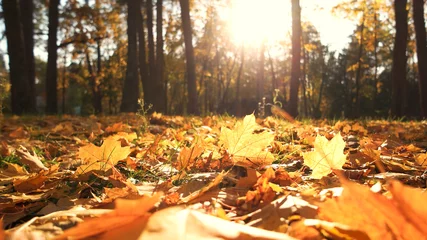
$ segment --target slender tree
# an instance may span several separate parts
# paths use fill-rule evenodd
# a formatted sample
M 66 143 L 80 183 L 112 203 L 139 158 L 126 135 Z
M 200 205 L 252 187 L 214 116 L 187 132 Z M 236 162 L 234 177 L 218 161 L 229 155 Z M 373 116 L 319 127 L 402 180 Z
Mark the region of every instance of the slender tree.
M 187 76 L 188 105 L 187 109 L 189 114 L 198 114 L 197 103 L 197 95 L 196 82 L 195 65 L 194 52 L 192 40 L 192 31 L 190 13 L 189 4 L 189 0 L 180 0 L 181 11 L 182 25 L 184 35 L 185 49 L 186 60 Z
M 138 35 L 138 55 L 139 73 L 141 81 L 143 88 L 144 104 L 148 105 L 153 104 L 153 97 L 155 94 L 153 87 L 153 83 L 154 83 L 152 78 L 150 78 L 149 72 L 149 68 L 146 59 L 146 40 L 144 28 L 144 24 L 143 17 L 141 11 L 141 1 L 136 2 L 138 5 L 136 13 L 137 14 L 136 19 L 137 19 L 136 24 L 137 31 Z
M 56 114 L 58 110 L 57 109 L 57 47 L 57 35 L 59 20 L 59 9 L 58 11 L 59 4 L 59 0 L 49 0 L 49 21 L 48 25 L 49 29 L 48 36 L 48 59 L 46 77 L 46 113 L 51 114 Z
M 301 69 L 301 62 L 300 64 L 301 56 L 301 9 L 299 0 L 292 0 L 292 59 L 291 76 L 290 89 L 289 112 L 290 114 L 295 117 L 298 115 L 298 100 L 299 85 Z
M 405 96 L 406 75 L 407 59 L 406 53 L 408 37 L 408 19 L 407 0 L 395 0 L 394 5 L 395 14 L 396 18 L 396 33 L 393 54 L 392 79 L 392 103 L 391 110 L 392 116 L 399 117 L 404 116 L 404 107 L 403 100 Z
M 264 40 L 261 44 L 260 50 L 259 61 L 259 65 L 257 81 L 256 95 L 258 103 L 259 102 L 261 102 L 263 97 L 264 97 L 264 82 L 265 70 L 264 72 L 265 66 L 265 43 Z
M 155 48 L 153 30 L 153 7 L 152 0 L 146 0 L 146 13 L 147 17 L 146 19 L 147 23 L 148 43 L 148 48 L 149 68 L 149 72 L 151 81 L 155 81 L 156 79 L 156 73 Z
M 164 79 L 164 54 L 163 49 L 164 45 L 163 34 L 163 0 L 157 0 L 156 6 L 157 8 L 156 41 L 156 72 L 157 70 L 156 79 L 156 89 L 159 97 L 156 102 L 158 106 L 155 106 L 155 110 L 161 112 L 166 112 L 167 106 L 167 100 L 166 87 Z
M 31 104 L 30 108 L 36 110 L 36 102 L 35 79 L 35 69 L 34 46 L 34 25 L 33 21 L 34 5 L 33 0 L 27 0 L 25 1 L 21 0 L 20 3 L 21 20 L 23 29 L 23 33 L 25 49 L 25 53 L 26 65 L 28 72 L 28 79 L 30 90 L 30 104 Z
M 17 0 L 8 0 L 6 1 L 2 1 L 3 14 L 5 23 L 5 30 L 7 41 L 7 47 L 9 58 L 9 70 L 11 86 L 11 90 L 12 112 L 15 114 L 19 114 L 31 112 L 35 110 L 33 101 L 31 97 L 32 96 L 31 89 L 28 79 L 28 71 L 25 56 L 25 47 L 24 43 L 23 30 L 21 25 L 19 8 Z
M 424 15 L 424 0 L 412 0 L 413 6 L 413 13 L 414 21 L 416 36 L 416 43 L 418 63 L 419 85 L 421 109 L 421 114 L 423 118 L 427 117 L 427 52 L 426 31 Z
M 363 14 L 360 27 L 360 38 L 359 42 L 358 59 L 357 64 L 356 81 L 355 105 L 356 104 L 353 114 L 353 117 L 359 117 L 360 113 L 360 91 L 362 75 L 362 67 L 363 69 L 362 63 L 363 59 L 364 39 L 365 20 L 365 16 L 366 12 L 364 10 Z
M 121 112 L 136 112 L 138 108 L 139 88 L 138 68 L 137 39 L 136 23 L 137 21 L 137 11 L 139 11 L 138 5 L 138 0 L 128 0 L 128 10 L 127 23 L 128 27 L 127 31 L 128 39 L 128 52 L 126 74 L 123 90 L 121 107 L 120 108 Z

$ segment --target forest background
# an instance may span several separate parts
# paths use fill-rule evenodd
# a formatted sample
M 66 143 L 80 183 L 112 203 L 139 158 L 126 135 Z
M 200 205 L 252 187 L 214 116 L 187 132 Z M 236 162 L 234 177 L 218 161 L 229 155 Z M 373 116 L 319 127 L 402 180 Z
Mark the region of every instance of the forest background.
M 424 1 L 420 0 L 345 0 L 324 1 L 315 5 L 311 0 L 273 1 L 261 1 L 173 0 L 72 0 L 68 1 L 52 0 L 46 1 L 2 0 L 2 15 L 5 45 L 0 58 L 0 103 L 4 113 L 22 114 L 35 113 L 58 114 L 116 114 L 120 112 L 136 112 L 140 107 L 142 98 L 146 109 L 172 115 L 195 114 L 230 114 L 242 116 L 257 110 L 260 115 L 272 104 L 277 104 L 294 116 L 320 118 L 395 117 L 424 118 L 427 113 L 427 53 Z M 336 23 L 324 21 L 322 11 L 335 16 Z M 288 16 L 288 22 L 279 22 L 274 16 Z M 341 44 L 329 44 L 328 39 L 334 39 L 334 33 Z M 346 40 L 340 38 L 347 30 L 350 34 Z M 318 28 L 328 32 L 320 33 Z

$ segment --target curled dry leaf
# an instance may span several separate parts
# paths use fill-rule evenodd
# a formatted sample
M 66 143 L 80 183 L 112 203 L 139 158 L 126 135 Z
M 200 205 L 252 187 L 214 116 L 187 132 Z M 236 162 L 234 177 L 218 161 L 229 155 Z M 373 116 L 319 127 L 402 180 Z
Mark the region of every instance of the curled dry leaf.
M 185 239 L 255 239 L 268 240 L 279 239 L 286 240 L 295 239 L 285 234 L 269 231 L 232 222 L 200 212 L 195 210 L 185 209 L 178 207 L 172 207 L 159 211 L 151 216 L 144 231 L 139 239 L 174 239 L 178 240 Z
M 420 190 L 404 186 L 401 183 L 393 181 L 390 186 L 390 190 L 393 199 L 389 199 L 382 195 L 371 191 L 368 187 L 357 184 L 341 178 L 344 189 L 342 195 L 336 198 L 330 199 L 323 203 L 319 204 L 319 217 L 324 220 L 337 222 L 351 226 L 356 230 L 363 231 L 368 235 L 370 239 L 406 239 L 410 240 L 417 239 L 424 239 L 427 234 L 427 213 L 424 206 L 427 201 L 427 195 Z
M 236 123 L 233 130 L 223 127 L 221 129 L 220 140 L 229 153 L 232 157 L 233 162 L 237 165 L 241 166 L 258 168 L 272 163 L 274 159 L 272 154 L 265 149 L 274 141 L 274 135 L 264 131 L 257 134 L 253 132 L 259 128 L 259 126 L 255 120 L 255 116 L 252 114 L 246 116 L 243 120 Z
M 20 157 L 20 161 L 24 164 L 28 165 L 30 169 L 31 172 L 37 172 L 40 170 L 48 170 L 48 168 L 44 166 L 40 159 L 39 158 L 35 153 L 31 154 L 24 146 L 20 146 L 20 147 L 21 148 L 16 150 L 16 154 Z
M 16 129 L 9 134 L 9 137 L 16 139 L 20 139 L 27 138 L 29 137 L 29 133 L 26 131 L 25 131 L 23 127 L 20 127 Z
M 123 238 L 124 229 L 128 229 L 130 228 L 137 233 L 126 231 L 126 237 L 134 236 L 142 231 L 147 220 L 150 215 L 148 211 L 154 207 L 156 203 L 158 203 L 163 194 L 161 193 L 157 193 L 150 197 L 146 196 L 135 200 L 117 199 L 115 202 L 115 207 L 114 211 L 102 215 L 97 218 L 89 219 L 81 223 L 75 227 L 67 230 L 60 236 L 55 239 L 84 239 L 92 236 L 96 236 L 102 234 L 104 239 L 118 239 L 116 238 L 110 238 L 108 234 L 111 234 L 117 237 L 117 232 L 122 234 Z M 136 238 L 127 238 L 130 239 L 138 239 Z

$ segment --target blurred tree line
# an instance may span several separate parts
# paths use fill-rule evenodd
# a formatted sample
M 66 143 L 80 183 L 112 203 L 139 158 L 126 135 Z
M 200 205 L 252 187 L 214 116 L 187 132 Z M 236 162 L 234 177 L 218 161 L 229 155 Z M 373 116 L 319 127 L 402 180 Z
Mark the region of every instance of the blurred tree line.
M 0 100 L 4 112 L 16 114 L 36 113 L 57 114 L 115 114 L 121 112 L 136 112 L 139 108 L 138 99 L 142 98 L 149 110 L 170 114 L 195 114 L 228 113 L 240 116 L 255 111 L 260 104 L 277 102 L 292 115 L 306 117 L 400 117 L 404 116 L 422 118 L 427 116 L 427 53 L 424 0 L 342 0 L 333 10 L 333 14 L 352 19 L 357 25 L 346 48 L 339 52 L 332 51 L 321 40 L 319 33 L 312 23 L 301 20 L 304 13 L 299 0 L 291 0 L 291 8 L 293 21 L 289 40 L 278 42 L 265 41 L 257 46 L 234 42 L 229 35 L 230 28 L 220 13 L 232 4 L 232 0 L 225 1 L 215 0 L 48 0 L 41 1 L 21 0 L 2 0 L 2 9 L 9 67 L 5 65 L 4 56 L 0 58 Z M 45 50 L 46 60 L 34 54 L 35 46 Z

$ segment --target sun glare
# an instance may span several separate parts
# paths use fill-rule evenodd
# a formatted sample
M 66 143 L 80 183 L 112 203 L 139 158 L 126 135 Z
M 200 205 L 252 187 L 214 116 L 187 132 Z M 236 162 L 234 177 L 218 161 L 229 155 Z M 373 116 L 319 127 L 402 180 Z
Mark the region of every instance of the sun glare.
M 258 45 L 263 41 L 272 42 L 280 40 L 285 38 L 291 27 L 290 6 L 290 1 L 280 0 L 232 0 L 231 3 L 232 4 L 231 8 L 229 21 L 232 39 L 236 42 L 252 45 Z

